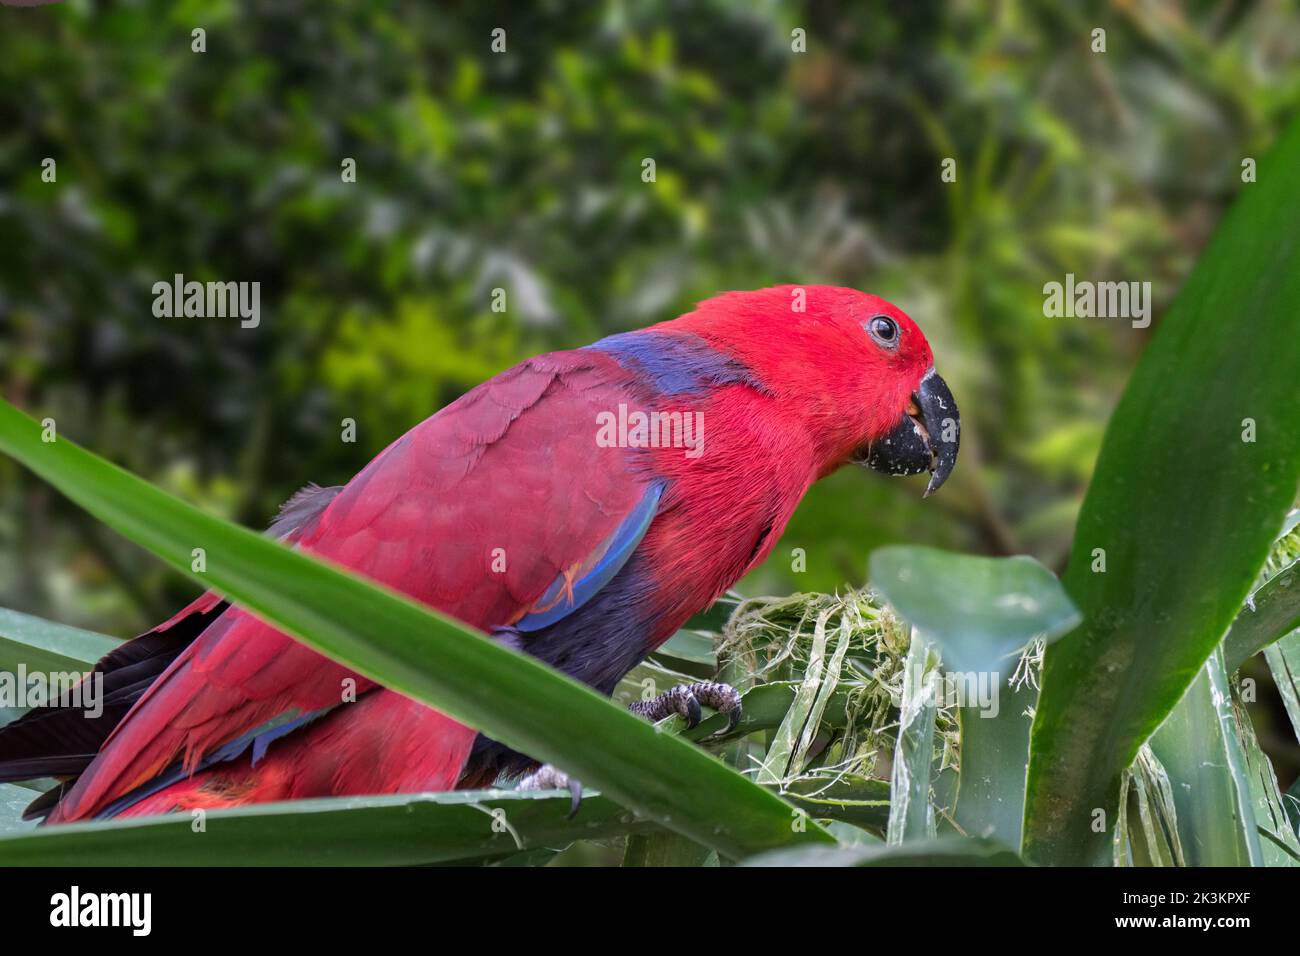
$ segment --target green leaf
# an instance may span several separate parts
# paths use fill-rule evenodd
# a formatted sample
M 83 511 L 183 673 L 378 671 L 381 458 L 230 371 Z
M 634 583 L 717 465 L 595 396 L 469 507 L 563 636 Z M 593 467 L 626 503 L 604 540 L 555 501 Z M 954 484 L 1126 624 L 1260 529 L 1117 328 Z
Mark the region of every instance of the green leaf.
M 971 673 L 996 671 L 1005 674 L 1021 649 L 1035 637 L 1051 641 L 1078 625 L 1081 618 L 1054 575 L 1034 559 L 1024 556 L 1000 559 L 956 554 L 925 547 L 893 546 L 875 550 L 870 557 L 870 582 L 906 621 L 937 645 L 946 670 Z
M 991 716 L 975 705 L 959 707 L 961 768 L 954 817 L 964 832 L 972 837 L 988 837 L 1015 849 L 1020 846 L 1031 724 L 1031 710 L 1037 699 L 1037 690 L 1027 684 L 1017 689 L 1004 685 L 998 697 L 996 714 Z
M 1234 620 L 1224 640 L 1225 663 L 1229 674 L 1234 673 L 1246 660 L 1273 643 L 1300 627 L 1300 559 L 1280 571 L 1252 593 Z
M 899 614 L 939 647 L 948 681 L 960 691 L 961 767 L 954 818 L 968 835 L 995 837 L 1006 845 L 1019 848 L 1031 720 L 1025 712 L 1035 704 L 1037 694 L 1031 687 L 1014 692 L 1005 681 L 1015 656 L 1034 638 L 1048 644 L 1077 625 L 1080 618 L 1055 575 L 1029 556 L 1000 559 L 953 554 L 928 548 L 899 546 L 879 549 L 871 557 L 871 582 Z M 997 697 L 971 704 L 973 690 L 988 686 Z
M 1241 745 L 1221 652 L 1216 649 L 1188 690 L 1151 739 L 1150 748 L 1168 776 L 1177 816 L 1177 829 L 1185 861 L 1191 866 L 1249 866 L 1263 863 L 1246 760 Z
M 106 523 L 183 572 L 245 606 L 308 645 L 388 687 L 429 704 L 517 750 L 560 767 L 624 805 L 729 856 L 739 857 L 796 841 L 831 842 L 833 838 L 814 824 L 801 831 L 791 827 L 793 808 L 703 751 L 656 729 L 561 674 L 411 600 L 247 530 L 205 514 L 65 440 L 42 442 L 38 424 L 0 401 L 0 447 Z M 191 551 L 198 546 L 206 550 L 206 573 L 193 572 Z
M 412 865 L 510 856 L 525 848 L 560 847 L 571 842 L 655 830 L 654 826 L 608 798 L 588 793 L 575 820 L 569 821 L 570 795 L 553 791 L 512 791 L 490 790 L 358 798 L 330 798 L 254 805 L 231 810 L 209 811 L 198 833 L 189 814 L 57 826 L 0 838 L 0 866 L 84 866 L 89 859 L 101 866 Z
M 773 851 L 749 859 L 742 865 L 765 867 L 809 866 L 814 867 L 846 867 L 1023 866 L 1023 861 L 1013 852 L 991 841 L 954 837 L 942 837 L 937 839 L 912 841 L 899 845 L 863 845 L 848 847 L 813 847 Z
M 1093 833 L 1094 809 L 1114 821 L 1121 774 L 1190 685 L 1240 609 L 1294 496 L 1300 476 L 1300 389 L 1296 385 L 1300 340 L 1293 323 L 1300 310 L 1300 187 L 1292 171 L 1300 167 L 1299 121 L 1259 163 L 1259 182 L 1241 187 L 1243 195 L 1230 211 L 1147 348 L 1109 424 L 1092 482 L 1081 510 L 1064 584 L 1085 618 L 1081 628 L 1048 649 L 1032 738 L 1025 821 L 1025 855 L 1037 862 L 1084 864 L 1106 860 L 1109 835 Z M 1255 441 L 1243 441 L 1243 420 L 1255 423 Z M 1249 328 L 1224 320 L 1249 313 Z
M 15 672 L 20 664 L 32 671 L 56 672 L 84 671 L 120 644 L 120 640 L 90 631 L 55 623 L 13 610 L 0 608 L 0 671 Z

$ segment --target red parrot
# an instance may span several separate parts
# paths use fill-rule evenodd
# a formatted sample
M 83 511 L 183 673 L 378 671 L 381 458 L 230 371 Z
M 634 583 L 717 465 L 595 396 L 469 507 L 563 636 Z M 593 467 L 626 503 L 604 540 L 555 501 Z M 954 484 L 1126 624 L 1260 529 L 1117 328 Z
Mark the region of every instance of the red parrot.
M 343 487 L 308 487 L 288 501 L 270 530 L 285 541 L 410 595 L 608 694 L 628 671 L 769 554 L 805 492 L 815 481 L 851 461 L 893 474 L 931 473 L 927 494 L 941 486 L 955 465 L 959 434 L 958 411 L 921 331 L 903 311 L 877 297 L 844 287 L 783 287 L 718 295 L 679 318 L 574 349 L 534 357 L 483 383 L 397 439 Z M 332 795 L 367 795 L 474 787 L 533 770 L 537 764 L 436 711 L 357 675 L 210 592 L 168 621 L 113 651 L 95 666 L 104 681 L 103 713 L 93 721 L 74 708 L 39 708 L 0 730 L 0 781 L 56 775 L 66 781 L 34 803 L 28 814 L 59 822 Z M 651 718 L 676 710 L 698 720 L 700 702 L 736 717 L 740 700 L 725 684 L 681 686 L 635 709 Z

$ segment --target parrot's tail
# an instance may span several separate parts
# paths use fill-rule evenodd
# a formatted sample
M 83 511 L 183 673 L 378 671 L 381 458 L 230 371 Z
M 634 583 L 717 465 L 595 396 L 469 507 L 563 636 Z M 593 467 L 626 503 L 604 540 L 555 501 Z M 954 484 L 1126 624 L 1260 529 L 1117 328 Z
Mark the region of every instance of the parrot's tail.
M 309 714 L 284 729 L 298 728 L 293 746 L 279 746 L 276 733 L 268 734 L 269 743 L 245 748 L 236 746 L 190 773 L 178 764 L 98 811 L 64 814 L 60 802 L 92 763 L 115 728 L 163 672 L 229 605 L 217 595 L 209 593 L 157 628 L 119 646 L 95 665 L 91 679 L 103 682 L 97 693 L 102 706 L 97 716 L 88 716 L 76 694 L 56 706 L 38 707 L 0 729 L 0 783 L 54 776 L 63 782 L 37 797 L 25 810 L 24 819 L 46 818 L 50 824 L 92 817 L 139 816 L 161 812 L 224 808 L 267 801 L 338 795 L 370 795 L 455 789 L 467 761 L 477 733 L 426 706 L 379 688 L 321 714 Z
M 318 797 L 379 795 L 456 789 L 478 733 L 434 710 L 391 691 L 376 688 L 353 703 L 340 705 L 300 728 L 292 741 L 273 740 L 263 749 L 252 747 L 241 750 L 236 758 L 187 773 L 179 766 L 117 800 L 93 816 L 97 818 L 135 817 L 154 814 L 237 807 L 250 804 Z M 48 802 L 52 808 L 48 823 L 68 822 L 54 793 Z M 403 735 L 392 734 L 395 727 L 403 728 Z
M 91 689 L 99 705 L 94 713 L 87 713 L 85 695 L 76 687 L 54 704 L 35 708 L 0 729 L 0 783 L 50 777 L 74 779 L 86 770 L 112 732 L 152 683 L 229 605 L 217 594 L 208 592 L 165 623 L 120 645 L 99 661 L 84 680 L 97 682 Z M 45 815 L 66 788 L 58 787 L 37 799 L 24 813 L 27 820 Z

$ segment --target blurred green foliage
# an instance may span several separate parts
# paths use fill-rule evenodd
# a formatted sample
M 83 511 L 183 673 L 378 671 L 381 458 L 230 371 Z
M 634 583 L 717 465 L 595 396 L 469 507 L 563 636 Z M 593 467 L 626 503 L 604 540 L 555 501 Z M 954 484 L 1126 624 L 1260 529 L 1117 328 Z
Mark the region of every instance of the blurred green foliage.
M 85 445 L 206 508 L 257 527 L 303 482 L 342 483 L 399 434 L 469 387 L 526 356 L 672 317 L 716 291 L 785 282 L 850 284 L 891 298 L 921 322 L 964 412 L 963 461 L 941 495 L 921 503 L 921 485 L 846 470 L 813 489 L 773 557 L 741 590 L 826 590 L 863 581 L 868 550 L 899 540 L 991 553 L 1028 552 L 1059 569 L 1107 415 L 1134 360 L 1241 180 L 1241 159 L 1258 155 L 1300 100 L 1300 12 L 1289 2 L 937 3 L 838 5 L 817 2 L 353 4 L 296 0 L 79 3 L 0 13 L 0 390 Z M 187 600 L 190 588 L 7 462 L 0 462 L 0 605 L 126 635 Z M 1144 331 L 1119 320 L 1043 318 L 1043 283 L 1078 277 L 1153 282 L 1156 322 Z M 178 273 L 195 280 L 260 280 L 262 325 L 241 330 L 237 319 L 155 318 L 151 286 Z M 941 162 L 957 159 L 957 182 L 940 181 Z M 807 571 L 792 572 L 791 548 L 806 549 Z M 206 29 L 206 53 L 191 51 L 191 30 Z M 791 52 L 793 29 L 806 30 L 807 53 Z M 506 29 L 506 53 L 489 49 L 495 27 Z M 1095 27 L 1106 29 L 1106 53 L 1089 49 Z M 492 289 L 506 289 L 508 310 L 492 312 Z M 44 158 L 57 160 L 57 182 L 41 181 Z M 340 440 L 344 418 L 356 419 L 357 442 Z M 356 159 L 357 182 L 340 178 L 344 158 Z M 656 160 L 656 182 L 641 181 L 644 158 Z

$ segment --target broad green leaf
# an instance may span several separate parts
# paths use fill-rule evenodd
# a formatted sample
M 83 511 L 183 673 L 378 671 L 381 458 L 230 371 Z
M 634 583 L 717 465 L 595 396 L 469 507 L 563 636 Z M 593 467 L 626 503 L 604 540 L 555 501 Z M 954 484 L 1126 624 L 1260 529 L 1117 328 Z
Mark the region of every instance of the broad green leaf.
M 1168 776 L 1177 816 L 1177 830 L 1186 864 L 1194 866 L 1239 866 L 1262 865 L 1263 861 L 1254 813 L 1254 805 L 1246 762 L 1239 738 L 1221 652 L 1216 650 L 1185 694 L 1149 741 L 1151 750 Z
M 314 799 L 207 812 L 201 832 L 195 832 L 190 815 L 137 818 L 95 823 L 62 825 L 0 838 L 0 866 L 85 866 L 89 859 L 99 866 L 411 865 L 510 856 L 519 851 L 657 829 L 610 799 L 588 793 L 574 821 L 567 820 L 571 801 L 567 793 L 488 790 L 376 797 Z
M 975 706 L 959 708 L 961 766 L 954 817 L 964 832 L 973 837 L 990 837 L 1009 847 L 1018 848 L 1020 843 L 1032 716 L 1030 711 L 1037 699 L 1037 690 L 1027 684 L 1017 688 L 1004 684 L 998 698 L 996 715 Z
M 805 866 L 812 867 L 865 867 L 1024 866 L 1023 861 L 1011 851 L 991 841 L 954 837 L 943 837 L 935 839 L 910 841 L 900 845 L 864 845 L 848 847 L 811 847 L 767 852 L 745 861 L 744 866 L 775 867 Z
M 30 671 L 61 672 L 84 671 L 120 644 L 120 640 L 90 631 L 59 624 L 9 609 L 0 608 L 0 671 L 15 672 L 20 663 Z
M 939 647 L 949 685 L 958 692 L 961 733 L 961 771 L 954 817 L 967 835 L 992 836 L 1009 846 L 1019 847 L 1030 728 L 1029 709 L 1036 701 L 1032 687 L 1014 692 L 1006 680 L 1016 655 L 1033 639 L 1050 642 L 1079 624 L 1079 616 L 1054 574 L 1030 557 L 999 559 L 953 554 L 929 548 L 898 546 L 879 549 L 871 557 L 871 582 L 899 614 Z M 987 700 L 977 700 L 982 689 Z
M 937 645 L 946 670 L 962 672 L 1007 672 L 1021 649 L 1034 638 L 1052 640 L 1079 624 L 1079 615 L 1054 575 L 1034 559 L 1024 556 L 1000 559 L 956 554 L 925 547 L 891 546 L 873 551 L 870 561 L 870 582 L 906 621 Z
M 899 728 L 892 766 L 890 796 L 891 805 L 887 831 L 888 842 L 894 846 L 910 840 L 921 840 L 935 836 L 934 809 L 930 798 L 939 673 L 939 658 L 928 641 L 914 628 L 905 664 L 903 691 L 899 712 Z
M 1258 165 L 1258 180 L 1243 190 L 1150 342 L 1109 424 L 1091 484 L 1081 509 L 1065 584 L 1085 623 L 1047 651 L 1032 739 L 1024 840 L 1025 854 L 1036 862 L 1085 864 L 1105 861 L 1110 839 L 1093 831 L 1094 810 L 1114 822 L 1121 774 L 1189 687 L 1239 611 L 1300 482 L 1300 390 L 1297 386 L 1300 346 L 1294 319 L 1300 312 L 1300 214 L 1300 122 L 1295 122 Z M 1243 440 L 1244 420 L 1251 419 L 1254 441 Z
M 498 868 L 533 867 L 544 866 L 557 856 L 562 851 L 548 848 L 540 848 L 532 850 L 523 851 L 498 858 L 481 861 L 483 866 Z M 452 861 L 446 866 L 460 866 L 467 865 L 467 861 Z
M 1249 658 L 1300 627 L 1300 561 L 1296 561 L 1271 578 L 1251 595 L 1234 620 L 1224 640 L 1225 661 L 1229 674 L 1233 673 Z
M 616 801 L 728 855 L 738 857 L 793 842 L 832 842 L 821 827 L 791 828 L 792 807 L 694 746 L 654 728 L 570 679 L 400 595 L 237 526 L 205 514 L 65 440 L 43 443 L 37 423 L 0 401 L 0 447 L 106 523 L 204 585 L 217 589 L 312 647 L 388 687 L 429 704 L 517 750 L 559 766 Z M 192 571 L 192 548 L 206 550 L 206 573 Z

